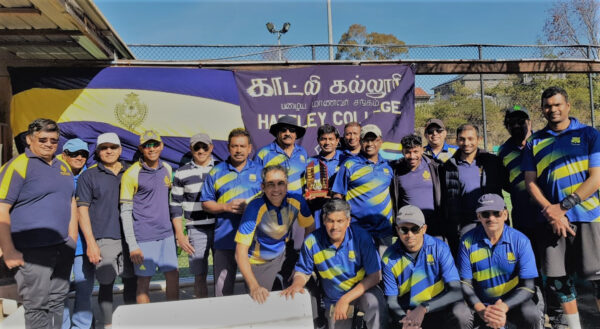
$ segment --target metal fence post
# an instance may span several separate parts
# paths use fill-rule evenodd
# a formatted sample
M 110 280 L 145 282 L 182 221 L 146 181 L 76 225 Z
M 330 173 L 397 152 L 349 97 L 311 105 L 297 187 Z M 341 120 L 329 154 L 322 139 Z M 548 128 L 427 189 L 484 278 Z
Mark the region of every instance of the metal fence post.
M 480 87 L 481 103 L 482 109 L 483 125 L 483 129 L 484 149 L 488 150 L 487 149 L 487 124 L 486 113 L 485 100 L 484 87 L 483 74 L 480 73 Z M 478 44 L 478 48 L 479 60 L 482 60 L 482 46 Z
M 588 73 L 589 83 L 590 102 L 591 120 L 591 126 L 595 128 L 595 116 L 594 97 L 592 73 L 590 72 Z M 587 50 L 588 59 L 592 60 L 591 46 L 588 45 Z
M 311 46 L 312 60 L 315 61 L 316 59 L 316 50 L 315 45 L 313 45 Z

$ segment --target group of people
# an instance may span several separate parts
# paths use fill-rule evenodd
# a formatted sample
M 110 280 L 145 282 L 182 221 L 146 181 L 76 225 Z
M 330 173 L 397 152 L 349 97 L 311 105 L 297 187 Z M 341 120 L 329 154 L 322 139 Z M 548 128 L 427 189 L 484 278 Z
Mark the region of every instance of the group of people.
M 26 151 L 5 164 L 0 171 L 0 246 L 6 266 L 14 270 L 28 328 L 90 328 L 92 324 L 91 298 L 94 280 L 99 282 L 98 302 L 104 327 L 112 323 L 113 285 L 118 275 L 123 278 L 125 303 L 149 303 L 149 282 L 157 270 L 165 274 L 167 300 L 179 299 L 177 245 L 188 254 L 196 298 L 208 296 L 209 251 L 213 255 L 214 296 L 233 295 L 237 270 L 242 274 L 250 297 L 262 304 L 273 289 L 290 298 L 308 289 L 318 307 L 316 325 L 350 329 L 354 315 L 359 309 L 368 328 L 504 328 L 509 322 L 520 328 L 542 328 L 543 310 L 536 285 L 557 295 L 570 329 L 580 328 L 573 275 L 592 281 L 600 309 L 600 143 L 597 131 L 569 116 L 570 106 L 566 90 L 552 86 L 541 94 L 541 110 L 548 123 L 541 131 L 532 132 L 529 111 L 516 105 L 506 111 L 504 124 L 511 136 L 495 155 L 478 148 L 479 132 L 477 125 L 465 124 L 456 129 L 457 147 L 445 143 L 447 129 L 441 119 L 428 119 L 424 130 L 427 146 L 416 133 L 401 138 L 403 158 L 389 162 L 381 156 L 382 131 L 374 124 L 347 123 L 342 136 L 331 124 L 318 127 L 319 153 L 312 157 L 296 142 L 306 132 L 292 117 L 282 116 L 269 130 L 275 141 L 259 149 L 252 161 L 252 136 L 243 128 L 232 129 L 228 137 L 229 158 L 219 163 L 212 157 L 213 142 L 204 132 L 190 137 L 191 160 L 175 171 L 159 157 L 164 146 L 161 136 L 150 129 L 139 137 L 140 160 L 130 164 L 120 159 L 122 149 L 118 135 L 110 132 L 99 135 L 93 152 L 96 163 L 88 168 L 89 146 L 80 139 L 69 140 L 58 157 L 59 127 L 53 120 L 37 119 L 29 125 Z M 74 307 L 64 307 L 73 271 L 75 295 Z M 510 194 L 512 227 L 503 194 L 503 190 Z

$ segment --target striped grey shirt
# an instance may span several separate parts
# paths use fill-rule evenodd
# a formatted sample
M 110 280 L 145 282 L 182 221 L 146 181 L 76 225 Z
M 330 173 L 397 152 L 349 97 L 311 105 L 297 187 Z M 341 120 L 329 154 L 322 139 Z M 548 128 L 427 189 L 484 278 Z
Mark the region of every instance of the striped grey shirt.
M 170 210 L 171 218 L 184 217 L 187 221 L 185 226 L 196 225 L 207 225 L 215 223 L 215 215 L 203 211 L 202 204 L 199 200 L 202 186 L 208 174 L 214 166 L 214 158 L 211 158 L 211 163 L 207 166 L 199 166 L 193 160 L 181 167 L 175 172 L 173 182 L 171 193 Z

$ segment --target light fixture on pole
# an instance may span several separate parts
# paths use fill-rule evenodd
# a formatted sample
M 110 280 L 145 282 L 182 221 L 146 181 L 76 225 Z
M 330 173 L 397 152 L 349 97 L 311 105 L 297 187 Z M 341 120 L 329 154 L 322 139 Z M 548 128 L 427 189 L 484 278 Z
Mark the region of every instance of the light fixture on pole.
M 278 48 L 279 58 L 280 62 L 282 60 L 281 45 L 280 38 L 281 40 L 281 35 L 284 34 L 289 31 L 291 24 L 288 22 L 284 23 L 282 28 L 280 29 L 282 30 L 277 30 L 272 22 L 267 22 L 266 25 L 268 31 L 273 34 L 277 34 Z

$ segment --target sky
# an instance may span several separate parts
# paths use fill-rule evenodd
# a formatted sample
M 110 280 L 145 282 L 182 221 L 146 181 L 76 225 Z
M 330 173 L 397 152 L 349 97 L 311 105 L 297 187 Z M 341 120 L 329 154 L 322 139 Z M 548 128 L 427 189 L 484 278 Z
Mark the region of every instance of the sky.
M 291 28 L 281 39 L 282 45 L 315 44 L 328 43 L 327 0 L 210 0 L 95 0 L 96 4 L 126 44 L 243 45 L 268 45 L 277 43 L 276 36 L 268 32 L 264 25 L 272 21 L 279 30 L 285 22 L 291 23 Z M 467 1 L 463 0 L 442 1 L 424 0 L 415 1 L 397 0 L 332 0 L 332 17 L 333 43 L 337 43 L 351 24 L 361 24 L 367 27 L 367 32 L 392 34 L 409 45 L 492 44 L 532 45 L 541 40 L 543 24 L 553 0 L 498 1 L 494 0 Z M 441 77 L 434 82 L 423 83 L 427 89 L 445 79 Z

